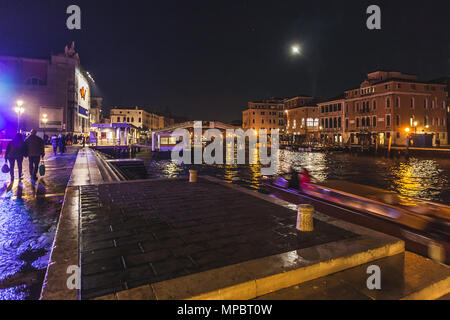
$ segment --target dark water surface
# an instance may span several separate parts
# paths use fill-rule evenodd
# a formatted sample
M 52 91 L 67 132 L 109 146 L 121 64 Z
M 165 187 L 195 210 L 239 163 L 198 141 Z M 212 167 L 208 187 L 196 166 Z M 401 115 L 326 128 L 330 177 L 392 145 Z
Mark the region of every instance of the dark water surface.
M 304 167 L 308 169 L 313 177 L 319 182 L 330 180 L 344 180 L 396 192 L 402 195 L 446 204 L 450 204 L 450 159 L 411 158 L 389 158 L 341 153 L 314 153 L 280 150 L 280 164 L 278 173 L 286 172 L 290 166 L 299 171 Z M 261 165 L 201 165 L 196 166 L 200 174 L 211 175 L 252 189 L 261 190 Z M 172 160 L 152 160 L 149 151 L 143 151 L 135 156 L 144 160 L 151 177 L 174 177 L 187 174 L 194 165 L 178 165 Z

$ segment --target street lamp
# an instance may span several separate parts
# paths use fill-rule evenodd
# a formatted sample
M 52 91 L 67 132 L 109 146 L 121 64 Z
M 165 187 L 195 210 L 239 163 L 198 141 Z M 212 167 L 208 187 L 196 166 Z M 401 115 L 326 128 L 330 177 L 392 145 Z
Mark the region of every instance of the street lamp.
M 45 135 L 46 123 L 48 122 L 47 115 L 48 114 L 43 114 L 43 115 L 41 120 L 44 125 L 43 135 L 44 141 L 45 144 Z
M 415 120 L 413 124 L 414 126 L 414 130 L 415 134 L 416 134 L 418 122 L 416 121 Z
M 24 114 L 25 109 L 23 107 L 24 102 L 21 100 L 17 100 L 16 103 L 16 107 L 14 109 L 18 116 L 18 125 L 17 132 L 21 132 L 20 127 L 20 117 L 23 112 Z

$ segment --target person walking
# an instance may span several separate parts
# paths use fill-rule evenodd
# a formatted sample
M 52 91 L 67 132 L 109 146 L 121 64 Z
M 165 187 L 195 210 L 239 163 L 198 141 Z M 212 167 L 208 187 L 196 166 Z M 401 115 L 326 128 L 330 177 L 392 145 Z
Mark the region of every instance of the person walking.
M 22 178 L 22 167 L 23 157 L 26 156 L 27 150 L 21 133 L 17 133 L 13 140 L 8 143 L 5 154 L 5 159 L 9 161 L 10 167 L 11 187 L 14 181 L 14 175 L 15 163 L 17 163 L 19 178 L 20 181 Z
M 29 171 L 31 179 L 35 181 L 37 180 L 37 174 L 41 158 L 43 158 L 45 154 L 45 147 L 43 139 L 37 136 L 37 131 L 32 129 L 30 135 L 25 141 L 26 148 L 29 161 Z
M 54 154 L 56 157 L 57 153 L 58 141 L 58 137 L 55 135 L 53 135 L 51 139 L 51 144 L 53 148 Z
M 58 137 L 58 147 L 61 155 L 62 154 L 63 154 L 65 150 L 65 139 L 63 135 L 61 133 Z

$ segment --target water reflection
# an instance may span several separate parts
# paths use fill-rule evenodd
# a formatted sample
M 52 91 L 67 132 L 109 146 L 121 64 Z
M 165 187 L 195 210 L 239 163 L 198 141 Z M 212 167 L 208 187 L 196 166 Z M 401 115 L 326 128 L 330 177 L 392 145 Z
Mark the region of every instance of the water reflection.
M 392 180 L 391 189 L 405 196 L 427 200 L 438 199 L 444 187 L 448 189 L 448 172 L 444 171 L 436 160 L 426 160 L 413 158 L 409 160 L 401 163 L 391 169 Z
M 278 175 L 288 171 L 290 167 L 298 171 L 305 167 L 317 181 L 322 182 L 329 180 L 343 180 L 393 191 L 405 196 L 443 203 L 450 204 L 450 159 L 424 159 L 418 158 L 402 159 L 391 159 L 340 153 L 314 153 L 280 150 Z M 261 190 L 261 164 L 253 165 L 210 165 L 195 166 L 204 174 L 215 176 L 231 183 L 239 184 L 252 189 Z M 136 156 L 145 160 L 151 176 L 162 177 L 174 177 L 188 174 L 188 170 L 194 166 L 178 165 L 170 160 L 152 161 L 149 152 L 142 152 Z

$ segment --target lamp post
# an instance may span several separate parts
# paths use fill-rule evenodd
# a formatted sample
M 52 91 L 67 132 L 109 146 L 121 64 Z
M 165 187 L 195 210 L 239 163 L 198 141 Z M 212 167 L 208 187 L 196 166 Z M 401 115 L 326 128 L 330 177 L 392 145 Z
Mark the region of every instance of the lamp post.
M 46 142 L 45 139 L 45 135 L 46 123 L 48 122 L 47 115 L 48 114 L 43 114 L 42 118 L 41 120 L 44 125 L 43 132 L 44 143 Z
M 414 132 L 416 135 L 417 129 L 418 122 L 416 121 L 413 123 L 414 127 Z
M 21 133 L 20 126 L 20 118 L 22 113 L 24 113 L 25 109 L 23 107 L 23 103 L 25 103 L 21 100 L 17 100 L 16 105 L 16 107 L 14 109 L 18 116 L 18 125 L 17 132 Z

